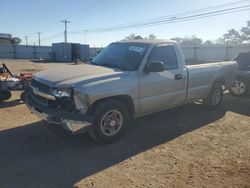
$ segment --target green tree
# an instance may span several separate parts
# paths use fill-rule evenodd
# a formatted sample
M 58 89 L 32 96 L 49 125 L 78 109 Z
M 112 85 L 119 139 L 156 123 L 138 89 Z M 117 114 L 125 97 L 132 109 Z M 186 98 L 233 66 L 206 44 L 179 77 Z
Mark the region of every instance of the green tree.
M 15 45 L 19 45 L 22 41 L 20 38 L 16 37 L 15 37 L 11 39 L 11 44 Z
M 237 30 L 233 29 L 232 29 L 227 32 L 229 33 L 224 34 L 223 37 L 225 43 L 228 44 L 238 44 L 242 43 L 243 39 L 242 41 L 242 37 L 241 35 Z
M 215 44 L 225 44 L 225 41 L 223 37 L 221 37 L 215 40 Z
M 202 39 L 197 37 L 193 35 L 194 36 L 182 38 L 176 37 L 171 39 L 176 41 L 181 45 L 186 45 L 190 46 L 190 45 L 194 46 L 195 44 L 195 46 L 200 45 L 203 43 Z
M 134 40 L 142 39 L 144 38 L 139 35 L 136 35 L 134 38 Z
M 126 39 L 122 39 L 125 40 L 133 40 L 142 39 L 144 38 L 139 35 L 137 35 L 133 33 L 128 36 L 124 38 Z
M 157 37 L 153 34 L 151 34 L 147 37 L 149 38 L 145 38 L 151 40 L 155 40 Z
M 183 40 L 184 39 L 179 37 L 175 37 L 170 39 L 173 40 L 180 44 L 181 44 Z
M 151 40 L 155 40 L 156 38 L 156 36 L 152 34 L 151 34 L 147 37 L 143 38 L 141 35 L 137 35 L 133 33 L 131 34 L 130 35 L 125 37 L 123 40 L 123 41 L 126 40 L 124 41 L 129 40 L 133 40 L 142 39 Z
M 190 45 L 201 45 L 203 42 L 204 41 L 200 38 L 195 37 L 197 36 L 193 36 L 187 41 L 190 43 L 192 44 Z
M 122 40 L 134 40 L 136 35 L 133 33 L 131 34 L 130 35 L 125 37 L 126 38 Z
M 250 42 L 250 20 L 248 21 L 247 22 L 247 26 L 242 28 L 241 30 L 242 34 L 242 40 L 245 42 Z
M 203 44 L 206 45 L 212 45 L 214 43 L 210 40 L 205 41 Z

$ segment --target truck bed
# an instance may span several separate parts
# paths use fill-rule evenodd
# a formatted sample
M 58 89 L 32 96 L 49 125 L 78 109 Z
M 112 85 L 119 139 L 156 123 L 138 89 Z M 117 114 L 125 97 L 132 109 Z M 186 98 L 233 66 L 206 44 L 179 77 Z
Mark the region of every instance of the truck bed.
M 223 81 L 225 80 L 225 86 L 228 87 L 231 82 L 234 78 L 234 76 L 238 70 L 238 66 L 236 62 L 234 61 L 229 61 L 225 62 L 219 62 L 207 63 L 192 65 L 188 65 L 186 66 L 188 73 L 188 84 L 187 88 L 188 88 L 187 100 L 193 100 L 201 97 L 206 98 L 212 86 L 216 79 L 221 78 L 223 78 L 222 82 Z

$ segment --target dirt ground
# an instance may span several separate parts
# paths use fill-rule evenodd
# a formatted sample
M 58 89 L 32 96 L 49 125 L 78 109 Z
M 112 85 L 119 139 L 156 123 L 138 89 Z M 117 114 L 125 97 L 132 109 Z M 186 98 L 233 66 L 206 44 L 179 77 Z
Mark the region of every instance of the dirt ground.
M 46 126 L 34 115 L 30 113 L 19 98 L 20 92 L 13 92 L 13 97 L 0 105 L 0 188 L 32 188 L 36 187 L 41 188 L 95 187 L 99 188 L 122 187 L 214 187 L 235 187 L 250 188 L 250 98 L 235 98 L 225 94 L 224 101 L 221 108 L 216 111 L 206 111 L 198 104 L 191 104 L 151 115 L 136 120 L 131 124 L 127 133 L 118 142 L 107 145 L 102 145 L 94 143 L 87 134 L 77 135 L 71 135 L 59 126 Z M 27 60 L 2 60 L 16 73 L 30 71 L 34 72 L 54 67 L 73 66 L 65 64 L 34 63 Z

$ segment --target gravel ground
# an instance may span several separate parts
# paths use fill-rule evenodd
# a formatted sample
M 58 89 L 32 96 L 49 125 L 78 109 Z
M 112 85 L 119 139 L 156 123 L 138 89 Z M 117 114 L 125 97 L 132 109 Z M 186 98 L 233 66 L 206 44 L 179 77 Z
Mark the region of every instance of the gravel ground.
M 221 108 L 216 111 L 206 111 L 198 104 L 190 104 L 144 117 L 136 120 L 131 124 L 127 133 L 118 142 L 107 145 L 102 145 L 94 143 L 87 134 L 71 135 L 59 126 L 46 126 L 34 115 L 30 113 L 19 98 L 20 92 L 13 92 L 13 97 L 0 105 L 0 188 L 32 188 L 36 187 L 40 188 L 97 187 L 103 188 L 118 187 L 218 187 L 235 187 L 250 188 L 250 98 L 235 98 L 226 94 Z M 28 60 L 3 60 L 14 73 L 25 72 L 34 72 L 45 69 L 71 65 L 54 63 L 34 63 Z

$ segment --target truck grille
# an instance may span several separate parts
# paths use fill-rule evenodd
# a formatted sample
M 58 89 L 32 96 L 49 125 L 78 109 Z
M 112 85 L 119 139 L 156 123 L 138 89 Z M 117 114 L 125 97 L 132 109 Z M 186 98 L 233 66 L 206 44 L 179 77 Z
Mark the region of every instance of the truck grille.
M 50 87 L 47 85 L 43 83 L 41 83 L 37 81 L 34 79 L 32 79 L 31 82 L 31 86 L 32 86 L 39 89 L 39 91 L 46 93 L 49 93 Z
M 34 100 L 39 104 L 43 106 L 48 107 L 49 105 L 49 100 L 39 96 L 35 95 L 33 95 L 33 100 Z
M 71 111 L 75 110 L 75 107 L 74 102 L 71 97 L 56 98 L 56 100 L 50 100 L 41 96 L 34 94 L 32 90 L 32 97 L 35 102 L 43 106 L 44 107 L 54 108 L 58 109 L 62 109 L 67 111 Z M 36 88 L 41 92 L 48 94 L 49 94 L 51 87 L 46 84 L 40 82 L 34 79 L 32 79 L 30 84 L 31 84 L 32 87 Z

